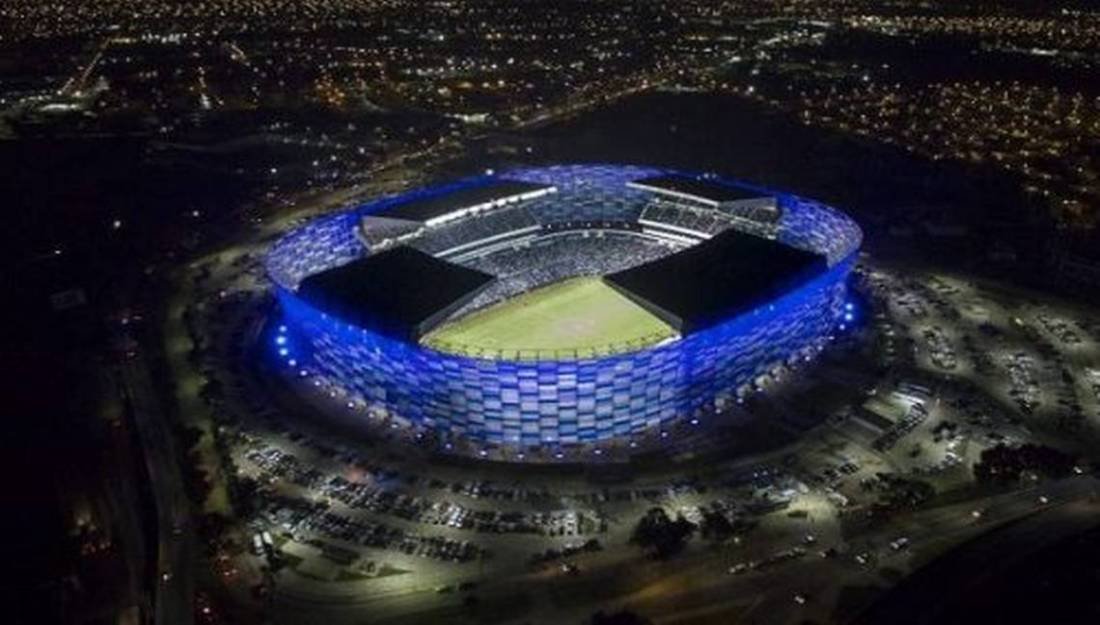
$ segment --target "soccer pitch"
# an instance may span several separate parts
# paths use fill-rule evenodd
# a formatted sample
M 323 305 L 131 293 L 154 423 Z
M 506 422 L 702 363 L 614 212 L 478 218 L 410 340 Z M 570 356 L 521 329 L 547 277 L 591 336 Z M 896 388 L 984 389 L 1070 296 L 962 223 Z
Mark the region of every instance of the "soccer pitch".
M 426 336 L 421 343 L 441 351 L 471 354 L 502 352 L 505 357 L 528 358 L 573 354 L 580 357 L 628 350 L 630 346 L 639 347 L 677 335 L 674 329 L 607 285 L 599 277 L 580 277 L 569 279 L 534 290 L 476 312 L 440 327 Z

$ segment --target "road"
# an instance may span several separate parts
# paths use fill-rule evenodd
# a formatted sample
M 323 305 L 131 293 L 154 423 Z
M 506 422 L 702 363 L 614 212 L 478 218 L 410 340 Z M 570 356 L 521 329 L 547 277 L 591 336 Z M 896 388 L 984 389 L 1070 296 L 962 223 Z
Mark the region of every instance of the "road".
M 726 569 L 747 557 L 744 547 L 697 548 L 667 563 L 639 560 L 635 550 L 613 540 L 605 552 L 574 558 L 584 572 L 574 579 L 553 569 L 504 571 L 494 567 L 494 574 L 481 578 L 476 594 L 484 605 L 507 605 L 521 597 L 528 607 L 506 622 L 518 624 L 584 623 L 595 610 L 628 607 L 662 624 L 698 618 L 748 619 L 751 615 L 774 623 L 829 622 L 849 618 L 867 604 L 848 606 L 839 614 L 836 607 L 844 588 L 883 588 L 882 570 L 912 571 L 960 546 L 995 536 L 1013 524 L 1062 527 L 1066 511 L 1077 514 L 1084 510 L 1096 518 L 1100 505 L 1095 499 L 1100 483 L 1090 477 L 1074 477 L 1026 489 L 919 511 L 839 541 L 842 556 L 826 559 L 812 555 L 733 577 Z M 276 623 L 303 623 L 318 618 L 335 625 L 358 624 L 368 612 L 373 622 L 399 624 L 445 620 L 473 623 L 474 614 L 458 617 L 452 610 L 462 600 L 459 594 L 439 595 L 432 586 L 456 582 L 428 564 L 413 575 L 346 584 L 305 583 L 289 576 L 280 587 Z M 833 532 L 816 526 L 821 549 L 831 545 Z M 902 535 L 910 538 L 909 548 L 895 552 L 888 543 Z M 853 555 L 863 551 L 874 553 L 871 566 L 859 566 Z M 806 606 L 797 605 L 792 599 L 797 592 L 812 598 Z M 984 511 L 981 520 L 971 516 L 975 508 Z M 1049 498 L 1049 504 L 1038 503 L 1040 494 Z M 775 544 L 776 551 L 795 544 Z
M 990 574 L 1005 572 L 1013 563 L 1026 561 L 1028 556 L 1096 526 L 1100 521 L 1096 501 L 1072 500 L 1067 503 L 1049 508 L 1039 513 L 1022 518 L 965 543 L 917 572 L 885 595 L 854 621 L 856 625 L 889 622 L 899 625 L 944 622 L 952 608 L 967 603 L 969 593 L 989 593 Z
M 196 551 L 196 540 L 190 518 L 189 504 L 175 453 L 172 434 L 159 402 L 143 357 L 140 355 L 127 361 L 119 367 L 120 378 L 130 399 L 144 454 L 156 506 L 158 535 L 157 564 L 158 578 L 152 581 L 155 625 L 189 625 L 193 622 L 194 570 Z

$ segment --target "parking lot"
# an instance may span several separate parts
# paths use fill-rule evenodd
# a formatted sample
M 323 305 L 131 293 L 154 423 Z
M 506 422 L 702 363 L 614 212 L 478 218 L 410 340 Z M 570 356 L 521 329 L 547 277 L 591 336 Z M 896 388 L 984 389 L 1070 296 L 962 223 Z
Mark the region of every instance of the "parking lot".
M 526 471 L 488 460 L 517 459 L 515 452 L 447 449 L 428 433 L 408 430 L 369 406 L 354 404 L 313 374 L 256 367 L 257 349 L 272 304 L 253 253 L 200 263 L 189 277 L 196 301 L 182 312 L 194 370 L 223 447 L 232 482 L 255 482 L 255 511 L 247 520 L 246 534 L 271 533 L 274 546 L 257 554 L 244 547 L 235 555 L 241 569 L 282 567 L 268 582 L 281 602 L 328 596 L 336 603 L 383 595 L 398 587 L 419 589 L 443 601 L 458 601 L 442 589 L 530 575 L 587 575 L 640 557 L 628 541 L 636 520 L 655 505 L 699 525 L 716 514 L 736 530 L 718 550 L 697 535 L 687 552 L 730 584 L 749 583 L 758 576 L 784 578 L 825 565 L 856 576 L 905 564 L 922 546 L 914 532 L 892 532 L 882 541 L 863 538 L 869 513 L 891 506 L 926 506 L 914 484 L 928 484 L 931 493 L 973 488 L 972 466 L 987 448 L 1036 440 L 1068 440 L 1100 426 L 1100 323 L 1076 310 L 1006 296 L 1002 291 L 958 278 L 866 265 L 860 269 L 869 307 L 865 326 L 841 339 L 829 358 L 804 370 L 779 370 L 758 394 L 701 424 L 686 421 L 619 448 L 568 450 L 573 465 L 592 463 L 590 468 Z M 781 443 L 763 454 L 720 453 L 762 421 Z M 801 589 L 783 600 L 790 610 L 811 609 L 815 598 Z M 664 460 L 646 465 L 624 462 L 641 451 L 659 450 Z M 826 385 L 836 402 L 815 401 Z M 957 522 L 969 529 L 975 522 L 968 510 Z M 902 507 L 897 518 L 917 513 Z

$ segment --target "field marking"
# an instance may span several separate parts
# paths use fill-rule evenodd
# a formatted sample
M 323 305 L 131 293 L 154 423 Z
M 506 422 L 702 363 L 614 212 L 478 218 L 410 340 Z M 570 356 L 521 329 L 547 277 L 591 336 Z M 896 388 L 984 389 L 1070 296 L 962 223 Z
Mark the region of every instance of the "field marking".
M 441 351 L 465 353 L 494 352 L 576 352 L 579 356 L 625 350 L 631 346 L 638 348 L 677 336 L 674 329 L 606 284 L 598 277 L 575 277 L 536 289 L 478 311 L 442 326 L 425 337 L 422 344 Z

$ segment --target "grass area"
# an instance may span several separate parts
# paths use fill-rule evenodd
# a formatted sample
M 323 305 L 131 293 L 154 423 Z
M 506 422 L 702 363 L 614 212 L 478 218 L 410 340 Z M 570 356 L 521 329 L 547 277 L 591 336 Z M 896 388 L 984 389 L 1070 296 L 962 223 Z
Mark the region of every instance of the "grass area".
M 301 556 L 280 552 L 278 556 L 286 567 L 292 569 L 296 568 L 304 560 Z
M 424 338 L 423 344 L 441 351 L 473 354 L 503 352 L 506 356 L 523 358 L 549 354 L 582 356 L 629 350 L 676 336 L 671 327 L 607 285 L 599 277 L 578 277 L 545 286 L 473 313 L 439 328 Z
M 372 579 L 372 577 L 366 574 L 361 572 L 344 569 L 338 573 L 335 581 L 340 582 L 345 582 L 362 581 Z
M 388 564 L 382 564 L 373 574 L 365 572 L 359 564 L 353 568 L 347 568 L 343 569 L 338 573 L 335 581 L 363 581 L 410 573 L 411 571 L 394 567 Z
M 200 394 L 203 378 L 188 361 L 187 356 L 193 346 L 183 322 L 182 314 L 187 302 L 194 299 L 194 287 L 185 276 L 177 276 L 174 294 L 167 305 L 163 331 L 165 339 L 164 346 L 168 369 L 176 382 L 175 388 L 177 415 L 182 424 L 198 428 L 203 433 L 194 450 L 200 465 L 210 479 L 211 489 L 202 507 L 203 512 L 232 516 L 226 479 L 215 445 L 215 426 L 210 408 L 202 401 Z
M 409 573 L 410 571 L 398 568 L 384 562 L 379 568 L 375 576 L 376 577 L 384 577 Z

